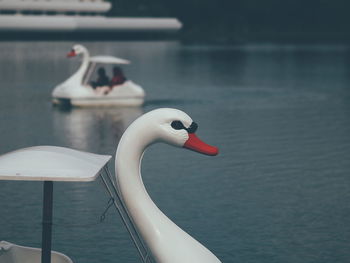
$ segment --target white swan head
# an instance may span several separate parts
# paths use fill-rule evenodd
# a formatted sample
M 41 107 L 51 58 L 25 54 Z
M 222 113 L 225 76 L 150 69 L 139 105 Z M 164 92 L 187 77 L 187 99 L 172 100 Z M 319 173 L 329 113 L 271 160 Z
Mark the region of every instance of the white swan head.
M 117 183 L 129 214 L 131 215 L 132 219 L 145 242 L 149 248 L 157 263 L 219 263 L 220 261 L 216 256 L 166 217 L 153 202 L 148 194 L 142 181 L 140 170 L 142 156 L 145 149 L 150 145 L 157 142 L 163 142 L 178 147 L 183 147 L 207 155 L 218 155 L 218 149 L 203 142 L 195 135 L 198 125 L 185 113 L 176 109 L 166 108 L 162 108 L 148 112 L 137 119 L 127 128 L 120 141 L 117 149 L 115 166 Z
M 161 108 L 148 112 L 134 122 L 133 126 L 143 126 L 138 128 L 143 131 L 142 133 L 148 145 L 160 141 L 174 146 L 186 148 L 207 155 L 218 155 L 218 148 L 205 143 L 198 138 L 195 133 L 198 127 L 198 125 L 184 112 L 176 109 L 166 108 Z
M 71 50 L 67 55 L 67 57 L 72 57 L 76 56 L 80 54 L 86 53 L 88 52 L 86 48 L 83 46 L 79 44 L 77 44 L 73 46 Z

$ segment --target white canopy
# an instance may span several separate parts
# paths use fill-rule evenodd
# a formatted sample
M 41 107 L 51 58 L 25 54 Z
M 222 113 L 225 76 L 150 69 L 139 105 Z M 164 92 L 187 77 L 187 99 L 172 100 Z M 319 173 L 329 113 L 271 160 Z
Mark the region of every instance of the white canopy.
M 121 58 L 110 56 L 94 56 L 90 58 L 90 62 L 100 63 L 107 64 L 130 64 L 130 61 Z
M 109 155 L 101 155 L 79 151 L 63 147 L 49 146 L 37 146 L 35 147 L 25 148 L 8 153 L 0 156 L 0 180 L 12 180 L 35 181 L 91 181 L 95 180 L 101 170 L 112 157 Z

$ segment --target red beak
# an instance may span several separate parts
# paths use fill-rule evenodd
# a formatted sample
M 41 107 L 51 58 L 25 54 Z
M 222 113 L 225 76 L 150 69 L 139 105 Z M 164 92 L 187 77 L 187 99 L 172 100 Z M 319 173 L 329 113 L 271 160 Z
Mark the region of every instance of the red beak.
M 75 50 L 74 52 L 73 50 L 71 51 L 68 53 L 67 52 L 67 57 L 72 57 L 76 56 Z
M 189 138 L 185 143 L 183 147 L 200 153 L 212 156 L 214 156 L 218 154 L 218 148 L 214 146 L 209 145 L 202 141 L 193 133 L 189 133 Z

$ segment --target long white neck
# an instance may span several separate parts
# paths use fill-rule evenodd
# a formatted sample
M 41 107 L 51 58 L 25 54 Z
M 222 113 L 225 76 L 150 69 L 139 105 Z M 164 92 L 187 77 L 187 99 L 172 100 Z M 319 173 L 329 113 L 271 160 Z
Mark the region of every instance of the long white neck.
M 211 252 L 176 225 L 160 211 L 151 199 L 146 190 L 142 181 L 140 172 L 141 160 L 146 147 L 155 142 L 156 138 L 139 124 L 134 122 L 126 131 L 119 143 L 116 155 L 116 174 L 118 186 L 127 209 L 142 237 L 145 241 L 152 253 L 155 259 L 159 263 L 216 263 L 221 262 Z M 139 131 L 143 132 L 140 135 Z
M 90 56 L 88 50 L 84 49 L 83 50 L 81 53 L 82 55 L 82 62 L 79 68 L 66 82 L 74 82 L 75 85 L 81 85 L 85 73 L 87 69 L 89 64 Z

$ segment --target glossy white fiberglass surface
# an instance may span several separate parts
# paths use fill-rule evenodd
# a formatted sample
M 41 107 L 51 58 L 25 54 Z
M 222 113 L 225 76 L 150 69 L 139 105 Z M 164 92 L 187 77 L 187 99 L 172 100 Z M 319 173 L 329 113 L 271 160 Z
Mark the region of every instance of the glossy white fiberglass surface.
M 146 243 L 151 251 L 157 263 L 217 263 L 221 261 L 210 251 L 175 224 L 166 216 L 161 211 L 152 200 L 148 194 L 142 181 L 140 171 L 141 159 L 146 148 L 156 142 L 163 142 L 176 147 L 182 147 L 189 138 L 188 132 L 183 129 L 176 130 L 170 125 L 174 121 L 181 121 L 185 127 L 189 127 L 193 120 L 185 113 L 179 110 L 167 108 L 160 108 L 147 113 L 140 117 L 132 123 L 123 135 L 118 146 L 115 165 L 117 182 L 129 213 Z
M 110 160 L 111 156 L 107 155 L 101 155 L 79 151 L 63 147 L 49 146 L 36 146 L 17 150 L 0 156 L 0 180 L 45 181 L 91 181 L 95 179 L 99 173 L 99 172 L 106 164 Z

